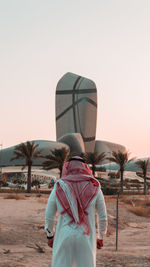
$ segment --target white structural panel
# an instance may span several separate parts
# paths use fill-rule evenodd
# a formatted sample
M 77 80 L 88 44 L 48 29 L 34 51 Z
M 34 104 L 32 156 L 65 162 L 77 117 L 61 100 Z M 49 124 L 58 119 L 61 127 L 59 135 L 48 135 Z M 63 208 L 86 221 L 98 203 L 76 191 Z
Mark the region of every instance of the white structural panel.
M 56 149 L 60 149 L 64 147 L 69 151 L 70 151 L 69 146 L 66 144 L 59 142 L 43 140 L 34 140 L 34 143 L 39 145 L 37 148 L 37 150 L 41 150 L 41 155 L 44 156 L 51 153 L 52 150 Z M 3 166 L 20 166 L 24 165 L 25 161 L 24 159 L 17 159 L 13 161 L 10 159 L 14 157 L 14 153 L 13 153 L 15 146 L 11 146 L 13 147 L 6 148 L 1 151 L 0 152 L 0 165 Z M 38 158 L 33 160 L 33 166 L 41 166 L 44 160 L 46 159 L 38 157 L 40 158 Z M 32 142 L 31 140 L 30 142 Z
M 97 91 L 95 83 L 91 80 L 72 73 L 66 73 L 59 81 L 57 85 L 56 92 L 56 131 L 57 139 L 59 139 L 66 134 L 71 133 L 80 133 L 83 139 L 85 147 L 85 152 L 93 152 L 95 145 L 96 124 L 97 116 Z
M 70 133 L 63 136 L 59 139 L 58 138 L 58 142 L 64 143 L 68 145 L 70 149 L 70 153 L 77 153 L 79 155 L 83 153 L 85 153 L 85 148 L 84 143 L 82 137 L 79 133 L 72 133 L 70 134 Z
M 107 153 L 106 154 L 106 157 L 111 157 L 112 155 L 112 151 L 119 152 L 117 151 L 122 151 L 120 152 L 125 153 L 127 151 L 125 146 L 118 144 L 106 141 L 98 140 L 97 140 L 95 144 L 95 152 L 97 152 L 99 154 L 103 152 Z M 106 163 L 110 161 L 106 160 L 104 162 Z

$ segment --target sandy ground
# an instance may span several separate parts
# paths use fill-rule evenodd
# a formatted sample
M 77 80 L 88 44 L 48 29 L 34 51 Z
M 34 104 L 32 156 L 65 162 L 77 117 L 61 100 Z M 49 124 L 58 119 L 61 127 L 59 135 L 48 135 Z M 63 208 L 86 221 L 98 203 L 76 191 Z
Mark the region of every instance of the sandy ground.
M 44 213 L 48 196 L 44 195 L 39 198 L 34 195 L 21 200 L 9 199 L 4 199 L 5 194 L 0 194 L 0 267 L 41 267 L 50 266 L 51 258 L 51 250 L 47 245 L 47 241 L 44 230 Z M 104 245 L 103 249 L 97 251 L 97 267 L 101 266 L 104 267 L 150 267 L 150 216 L 149 218 L 137 216 L 132 213 L 127 209 L 130 207 L 119 200 L 119 234 L 118 251 L 115 250 L 115 219 L 116 201 L 115 197 L 106 197 L 106 202 L 108 213 L 109 222 L 108 233 L 104 240 Z M 43 253 L 39 251 L 38 245 L 43 251 Z

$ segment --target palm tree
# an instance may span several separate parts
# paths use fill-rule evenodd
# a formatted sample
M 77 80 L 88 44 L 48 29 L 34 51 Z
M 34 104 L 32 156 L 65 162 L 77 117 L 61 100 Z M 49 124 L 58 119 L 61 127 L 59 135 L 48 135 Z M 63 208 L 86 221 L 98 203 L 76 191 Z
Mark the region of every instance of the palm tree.
M 35 143 L 33 140 L 32 142 L 28 141 L 26 143 L 22 143 L 16 146 L 15 147 L 13 153 L 16 155 L 10 160 L 12 161 L 18 159 L 23 159 L 25 160 L 25 164 L 22 169 L 25 169 L 23 168 L 28 167 L 27 185 L 27 192 L 30 193 L 31 191 L 31 168 L 33 163 L 33 159 L 35 159 L 39 157 L 41 157 L 41 150 L 37 150 L 37 146 L 38 148 L 39 144 L 35 144 Z
M 69 155 L 69 150 L 67 148 L 63 147 L 60 149 L 54 149 L 54 150 L 50 152 L 51 153 L 42 157 L 46 159 L 46 161 L 44 161 L 42 165 L 43 165 L 43 169 L 48 170 L 55 168 L 58 168 L 60 172 L 60 178 L 62 173 L 62 168 L 65 161 L 68 159 Z
M 120 193 L 123 193 L 123 176 L 126 165 L 128 163 L 134 160 L 135 158 L 136 157 L 129 159 L 130 153 L 128 151 L 124 153 L 119 150 L 118 152 L 112 151 L 112 155 L 111 157 L 107 157 L 107 159 L 119 165 L 120 169 L 121 181 L 121 186 Z
M 148 194 L 147 193 L 147 190 L 146 179 L 148 168 L 149 163 L 149 159 L 145 160 L 137 160 L 136 163 L 137 166 L 142 169 L 144 181 L 144 195 Z
M 98 155 L 98 153 L 96 152 L 88 152 L 84 154 L 83 157 L 85 161 L 87 164 L 91 164 L 92 166 L 92 172 L 94 177 L 95 175 L 96 165 L 97 165 L 103 162 L 106 156 L 104 151 L 103 153 L 102 151 L 102 153 Z

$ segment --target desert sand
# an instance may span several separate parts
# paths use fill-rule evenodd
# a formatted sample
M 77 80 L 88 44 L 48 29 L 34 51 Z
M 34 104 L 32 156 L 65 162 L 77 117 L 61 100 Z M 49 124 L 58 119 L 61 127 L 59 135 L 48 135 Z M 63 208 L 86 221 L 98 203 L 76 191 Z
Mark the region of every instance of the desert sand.
M 44 229 L 44 216 L 46 204 L 49 195 L 43 195 L 39 198 L 34 194 L 30 195 L 24 194 L 19 194 L 23 199 L 15 200 L 17 199 L 5 199 L 8 194 L 1 194 L 0 195 L 0 267 L 40 267 L 51 266 L 51 256 L 52 250 L 47 245 L 47 241 Z M 119 230 L 118 251 L 116 251 L 115 242 L 115 223 L 116 201 L 115 197 L 105 197 L 107 207 L 109 223 L 108 228 L 108 232 L 104 240 L 104 245 L 103 249 L 97 251 L 97 267 L 140 267 L 150 267 L 150 217 L 144 217 L 138 216 L 129 211 L 130 205 L 122 202 L 120 198 L 119 205 Z M 139 198 L 143 198 L 141 195 Z

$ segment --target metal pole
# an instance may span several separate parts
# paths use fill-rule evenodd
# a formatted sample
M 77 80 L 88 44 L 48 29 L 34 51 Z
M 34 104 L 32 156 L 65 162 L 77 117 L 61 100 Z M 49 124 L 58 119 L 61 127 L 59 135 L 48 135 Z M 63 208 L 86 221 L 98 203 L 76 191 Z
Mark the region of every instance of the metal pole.
M 4 145 L 0 144 L 1 149 L 0 152 L 0 181 L 2 178 L 2 146 Z
M 116 252 L 118 249 L 118 219 L 119 215 L 118 217 L 119 213 L 118 205 L 119 199 L 119 192 L 117 193 L 116 204 Z

